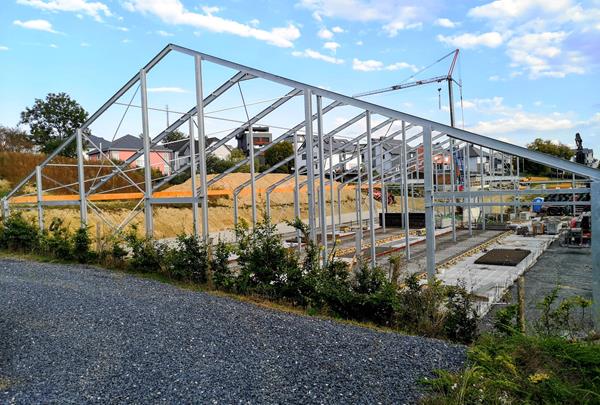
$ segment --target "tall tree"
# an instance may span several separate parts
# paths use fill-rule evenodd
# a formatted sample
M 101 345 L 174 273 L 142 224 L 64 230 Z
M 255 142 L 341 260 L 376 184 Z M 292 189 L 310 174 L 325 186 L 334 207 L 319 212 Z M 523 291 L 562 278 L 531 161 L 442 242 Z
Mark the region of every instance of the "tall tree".
M 24 131 L 17 128 L 11 128 L 3 126 L 0 126 L 0 151 L 13 152 L 26 152 L 31 150 L 33 145 L 27 133 Z
M 554 142 L 550 140 L 544 140 L 540 138 L 536 138 L 533 142 L 527 145 L 528 149 L 544 153 L 562 158 L 568 160 L 572 158 L 575 153 L 570 147 L 559 142 Z M 544 165 L 526 160 L 525 163 L 524 171 L 529 174 L 541 176 L 550 176 L 552 173 L 552 168 L 548 167 Z
M 183 133 L 177 130 L 174 131 L 166 135 L 163 139 L 163 143 L 169 143 L 181 140 L 187 138 L 187 136 Z
M 285 141 L 284 142 L 280 142 L 274 145 L 269 149 L 265 153 L 265 163 L 267 167 L 271 167 L 282 161 L 288 157 L 293 155 L 294 151 L 292 143 Z M 286 165 L 280 167 L 274 172 L 283 173 L 290 173 L 291 162 Z
M 80 128 L 87 118 L 89 114 L 78 103 L 65 93 L 49 93 L 44 100 L 40 99 L 36 99 L 34 105 L 25 109 L 21 114 L 21 124 L 26 124 L 30 127 L 31 138 L 34 144 L 39 146 L 41 151 L 45 153 L 50 153 L 60 146 L 64 140 L 75 133 L 76 129 Z M 73 142 L 61 152 L 62 155 L 71 157 L 75 156 L 77 143 Z

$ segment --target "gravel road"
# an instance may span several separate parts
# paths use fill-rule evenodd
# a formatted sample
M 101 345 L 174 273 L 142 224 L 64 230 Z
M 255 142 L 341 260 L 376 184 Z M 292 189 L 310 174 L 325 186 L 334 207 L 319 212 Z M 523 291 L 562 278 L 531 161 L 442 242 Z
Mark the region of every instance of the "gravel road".
M 435 368 L 455 369 L 464 363 L 465 347 L 436 340 L 379 332 L 336 322 L 274 311 L 226 298 L 181 289 L 171 285 L 114 272 L 81 266 L 59 265 L 0 259 L 0 403 L 80 403 L 84 402 L 139 403 L 169 402 L 236 403 L 414 403 L 422 391 L 419 379 L 430 376 Z

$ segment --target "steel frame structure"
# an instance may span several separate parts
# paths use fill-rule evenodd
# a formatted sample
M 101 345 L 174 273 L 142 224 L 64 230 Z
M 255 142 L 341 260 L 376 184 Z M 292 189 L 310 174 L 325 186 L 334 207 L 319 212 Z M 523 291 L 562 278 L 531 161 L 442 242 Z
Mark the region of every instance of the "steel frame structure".
M 305 147 L 280 164 L 294 163 L 294 173 L 285 178 L 294 182 L 294 212 L 297 218 L 301 212 L 300 189 L 306 182 L 308 219 L 311 240 L 316 241 L 319 233 L 325 262 L 328 257 L 327 235 L 330 231 L 333 239 L 342 223 L 340 203 L 341 189 L 347 184 L 354 184 L 359 195 L 356 204 L 357 219 L 362 225 L 361 182 L 367 180 L 368 233 L 371 265 L 376 265 L 374 216 L 376 207 L 373 194 L 375 183 L 379 181 L 383 197 L 391 181 L 402 190 L 402 204 L 406 225 L 410 209 L 408 197 L 415 187 L 422 187 L 426 222 L 427 277 L 436 275 L 435 250 L 435 211 L 451 212 L 453 237 L 456 227 L 454 211 L 456 206 L 466 207 L 469 218 L 472 207 L 511 206 L 521 208 L 520 195 L 541 195 L 548 192 L 537 189 L 519 190 L 512 161 L 516 157 L 516 176 L 518 180 L 520 159 L 525 159 L 570 173 L 573 177 L 572 189 L 550 191 L 570 194 L 590 191 L 593 234 L 600 235 L 600 171 L 592 168 L 461 129 L 263 71 L 170 43 L 153 58 L 93 114 L 81 127 L 1 200 L 3 218 L 7 217 L 19 190 L 30 181 L 35 180 L 39 227 L 44 228 L 44 207 L 55 205 L 79 205 L 81 226 L 87 226 L 89 212 L 94 212 L 102 218 L 100 210 L 90 199 L 91 195 L 101 193 L 100 188 L 116 176 L 121 176 L 143 193 L 143 197 L 124 221 L 116 226 L 103 218 L 116 232 L 122 230 L 139 212 L 143 210 L 146 235 L 153 236 L 152 207 L 161 204 L 188 204 L 192 207 L 194 233 L 207 241 L 209 237 L 208 187 L 246 163 L 250 165 L 250 180 L 234 190 L 235 217 L 237 222 L 237 195 L 248 185 L 251 189 L 252 224 L 257 220 L 257 180 L 266 174 L 256 173 L 253 159 L 277 143 L 291 139 L 297 147 L 299 133 L 304 132 Z M 84 168 L 91 166 L 84 161 L 83 144 L 90 141 L 86 134 L 89 127 L 135 85 L 139 86 L 141 101 L 143 147 L 121 164 L 111 162 L 112 172 L 86 180 Z M 194 60 L 195 105 L 156 135 L 150 133 L 149 125 L 146 75 L 171 51 L 190 56 Z M 205 108 L 233 87 L 238 87 L 243 102 L 246 119 L 210 148 L 206 148 Z M 185 124 L 189 125 L 190 162 L 161 180 L 153 180 L 150 175 L 150 150 L 169 134 Z M 58 186 L 71 190 L 78 198 L 61 201 L 45 199 L 42 185 L 43 171 L 62 150 L 72 142 L 76 142 L 78 183 Z M 252 139 L 253 126 L 297 96 L 303 99 L 303 121 L 294 124 L 270 144 L 255 150 Z M 227 171 L 207 180 L 206 155 L 244 131 L 250 132 L 249 156 Z M 359 135 L 353 135 L 346 144 L 356 150 L 351 159 L 357 159 L 356 175 L 340 184 L 337 190 L 338 220 L 336 225 L 334 182 L 337 176 L 334 170 L 345 162 L 333 163 L 333 157 L 338 151 L 327 140 L 355 125 L 364 125 Z M 286 87 L 289 91 L 258 113 L 250 117 L 240 85 L 241 81 L 261 79 Z M 483 169 L 483 148 L 487 149 L 493 165 L 494 154 L 500 153 L 504 163 L 507 155 L 510 160 L 509 173 L 513 177 L 511 190 L 485 190 L 496 182 L 494 170 L 486 175 Z M 162 198 L 155 196 L 156 189 L 189 168 L 192 175 L 192 196 Z M 600 326 L 600 236 L 592 240 L 593 270 L 594 319 Z M 235 74 L 207 95 L 203 85 L 205 63 L 234 70 Z M 357 109 L 360 113 L 329 132 L 324 129 L 324 116 L 342 106 Z M 386 161 L 393 169 L 386 172 L 383 162 L 385 143 L 402 135 L 399 158 Z M 462 147 L 465 159 L 463 190 L 459 190 L 456 178 L 455 156 Z M 471 145 L 479 147 L 480 169 L 473 172 L 469 166 Z M 144 173 L 143 184 L 136 184 L 127 174 L 135 169 Z M 389 125 L 401 128 L 378 138 L 373 134 Z M 433 157 L 441 155 L 443 184 L 439 184 L 439 169 Z M 270 193 L 285 181 L 279 181 L 269 186 L 266 191 L 268 212 Z M 450 156 L 450 184 L 446 184 L 445 156 Z M 362 230 L 360 225 L 357 230 L 357 252 L 361 252 Z M 144 159 L 144 168 L 130 168 L 131 163 L 140 158 Z M 406 258 L 410 260 L 409 230 L 406 226 Z M 590 188 L 576 186 L 575 176 L 591 184 Z M 298 157 L 299 153 L 307 153 L 306 166 L 300 167 Z M 375 164 L 375 150 L 381 150 L 379 168 Z M 471 188 L 471 179 L 479 179 L 478 191 Z M 328 185 L 330 202 L 329 215 L 327 214 L 326 195 Z M 485 202 L 484 197 L 501 197 L 500 201 Z M 503 195 L 517 196 L 513 201 L 503 201 Z M 410 151 L 418 151 L 412 160 L 407 156 Z M 300 180 L 299 174 L 306 172 L 306 180 Z M 382 198 L 382 212 L 388 210 Z M 470 217 L 467 221 L 470 232 L 472 223 Z M 194 149 L 197 135 L 198 150 Z M 432 143 L 441 138 L 439 145 Z

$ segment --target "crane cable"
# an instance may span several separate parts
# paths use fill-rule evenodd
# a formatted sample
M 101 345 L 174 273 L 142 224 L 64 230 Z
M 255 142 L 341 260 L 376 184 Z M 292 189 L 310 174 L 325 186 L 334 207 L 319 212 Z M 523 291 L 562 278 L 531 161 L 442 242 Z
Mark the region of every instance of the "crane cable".
M 449 53 L 438 59 L 429 65 L 419 70 L 401 82 L 399 83 L 401 84 L 405 83 L 412 79 L 413 79 L 418 75 L 440 62 L 452 55 L 456 51 L 453 51 Z

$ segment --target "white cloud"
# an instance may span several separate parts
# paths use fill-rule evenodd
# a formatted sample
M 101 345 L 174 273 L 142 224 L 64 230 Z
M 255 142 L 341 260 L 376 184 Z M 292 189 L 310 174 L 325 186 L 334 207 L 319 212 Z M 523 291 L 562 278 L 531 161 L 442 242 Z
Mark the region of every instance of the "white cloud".
M 0 51 L 8 51 L 10 48 L 6 46 L 0 45 Z
M 344 29 L 338 26 L 334 26 L 332 29 L 333 32 L 336 33 L 344 33 L 345 31 Z
M 358 46 L 362 46 L 364 44 L 362 40 L 360 40 L 354 43 Z
M 598 64 L 599 58 L 597 50 L 600 15 L 600 2 L 596 0 L 589 2 L 579 2 L 575 0 L 495 0 L 470 9 L 468 13 L 470 17 L 486 20 L 496 31 L 507 33 L 504 37 L 506 44 L 506 53 L 511 61 L 511 66 L 514 70 L 510 76 L 525 74 L 532 80 L 543 77 L 562 78 L 572 74 L 583 74 Z M 506 43 L 508 36 L 512 39 Z
M 213 32 L 220 33 L 226 33 L 243 37 L 253 38 L 280 47 L 293 47 L 293 42 L 301 36 L 299 29 L 294 24 L 290 23 L 284 27 L 278 27 L 274 28 L 269 31 L 253 27 L 239 22 L 213 15 L 220 10 L 216 7 L 203 7 L 204 14 L 190 11 L 185 8 L 180 0 L 129 0 L 124 3 L 124 7 L 130 11 L 135 11 L 156 16 L 166 23 L 174 25 L 185 25 L 203 29 Z
M 148 87 L 148 92 L 159 93 L 187 93 L 188 91 L 180 87 L 150 87 L 149 89 Z
M 319 38 L 329 40 L 327 39 L 332 39 L 334 35 L 331 31 L 326 28 L 321 28 L 318 32 L 317 34 Z
M 50 44 L 49 47 L 52 48 L 57 49 L 58 47 L 58 45 L 54 44 Z
M 493 75 L 488 78 L 489 81 L 500 81 L 501 79 L 502 78 L 498 75 Z
M 567 8 L 571 4 L 571 0 L 554 0 L 550 1 L 542 0 L 497 0 L 483 5 L 475 7 L 469 10 L 468 15 L 473 17 L 495 19 L 516 18 L 521 17 L 535 10 L 546 13 L 554 12 L 558 12 Z
M 255 19 L 250 20 L 249 23 L 251 25 L 255 27 L 258 27 L 256 26 L 260 25 L 260 20 L 255 18 Z
M 90 47 L 91 45 L 89 43 L 85 42 L 81 42 L 80 45 L 82 47 Z
M 574 128 L 575 124 L 572 120 L 557 113 L 546 115 L 535 114 L 522 111 L 518 111 L 509 117 L 505 117 L 489 121 L 480 121 L 474 126 L 467 129 L 476 133 L 480 133 L 484 135 L 493 134 L 519 132 L 540 132 L 560 130 L 566 130 Z
M 163 37 L 171 37 L 175 35 L 171 33 L 163 30 L 159 30 L 155 32 L 157 33 L 156 34 Z
M 405 62 L 399 62 L 387 65 L 380 61 L 376 60 L 360 60 L 354 57 L 352 68 L 357 71 L 362 71 L 366 72 L 373 71 L 384 71 L 382 70 L 393 71 L 403 69 L 409 69 L 415 72 L 419 69 L 415 65 L 409 64 Z
M 323 48 L 327 49 L 335 53 L 338 48 L 342 46 L 339 43 L 331 41 L 324 43 Z
M 511 67 L 520 69 L 524 69 L 528 73 L 530 78 L 535 79 L 542 77 L 547 77 L 562 78 L 569 74 L 581 74 L 585 73 L 584 62 L 582 56 L 577 52 L 570 51 L 565 53 L 562 49 L 563 42 L 568 38 L 569 34 L 564 31 L 558 31 L 556 32 L 550 32 L 532 33 L 514 37 L 508 42 L 506 52 L 511 60 Z
M 98 1 L 76 0 L 17 0 L 18 4 L 29 6 L 42 10 L 55 12 L 62 11 L 78 13 L 83 13 L 93 18 L 98 21 L 102 21 L 102 16 L 107 17 L 113 16 L 107 5 Z
M 463 100 L 463 105 L 465 109 L 469 109 L 474 111 L 478 117 L 487 115 L 493 117 L 492 119 L 479 121 L 474 125 L 467 128 L 468 130 L 485 135 L 490 135 L 516 133 L 523 133 L 533 136 L 535 132 L 549 132 L 559 130 L 564 130 L 573 129 L 577 124 L 569 114 L 554 112 L 547 114 L 541 114 L 525 111 L 520 104 L 514 107 L 505 105 L 503 97 L 491 97 L 493 98 L 475 99 L 467 99 Z
M 446 28 L 454 28 L 459 24 L 447 18 L 439 18 L 434 21 L 434 23 L 435 25 Z
M 401 30 L 419 28 L 422 26 L 421 20 L 430 16 L 430 10 L 419 3 L 415 1 L 397 0 L 348 0 L 344 1 L 338 0 L 300 0 L 299 4 L 300 6 L 313 11 L 313 17 L 321 21 L 323 16 L 333 18 L 350 21 L 367 22 L 378 22 L 383 23 L 382 30 L 392 37 L 396 35 Z
M 35 20 L 31 20 L 25 21 L 17 20 L 13 21 L 13 24 L 27 29 L 37 30 L 44 31 L 52 33 L 59 33 L 53 29 L 52 25 L 49 21 L 41 19 L 37 19 Z
M 221 12 L 221 8 L 217 6 L 203 6 L 202 9 L 206 14 L 214 14 L 219 12 L 220 10 Z
M 127 44 L 133 42 L 129 39 L 124 39 L 120 41 L 122 42 L 120 43 Z
M 437 40 L 441 42 L 458 48 L 469 49 L 483 46 L 491 48 L 496 48 L 503 43 L 503 37 L 497 32 L 486 32 L 488 33 L 478 34 L 466 33 L 453 36 L 438 35 Z
M 121 26 L 115 26 L 114 28 L 119 31 L 125 32 L 129 32 L 129 28 Z
M 323 61 L 334 64 L 343 64 L 345 60 L 322 54 L 320 52 L 310 49 L 306 49 L 303 51 L 295 51 L 291 54 L 296 57 L 301 57 L 314 59 Z
M 422 23 L 420 22 L 412 23 L 408 24 L 402 20 L 398 20 L 391 23 L 387 24 L 383 26 L 383 30 L 386 31 L 389 37 L 393 37 L 397 36 L 398 32 L 402 30 L 418 29 L 422 27 Z

